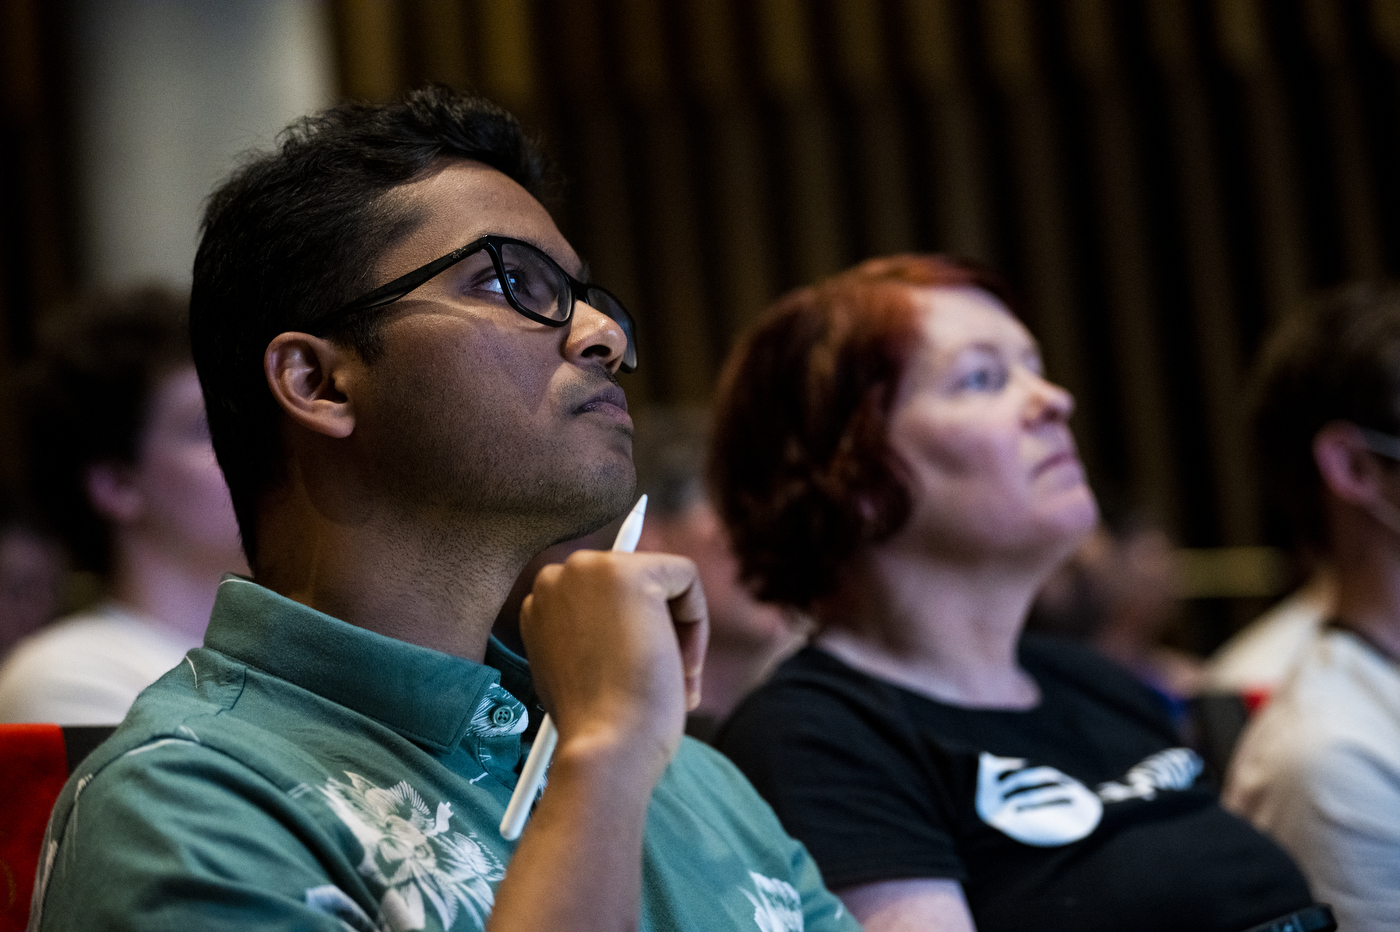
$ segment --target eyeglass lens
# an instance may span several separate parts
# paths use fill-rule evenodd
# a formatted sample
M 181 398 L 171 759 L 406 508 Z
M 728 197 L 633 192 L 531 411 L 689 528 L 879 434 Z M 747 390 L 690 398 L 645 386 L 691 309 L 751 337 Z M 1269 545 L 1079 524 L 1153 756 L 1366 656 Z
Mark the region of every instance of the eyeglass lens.
M 561 275 L 560 271 L 542 255 L 527 247 L 515 244 L 501 244 L 498 251 L 512 296 L 524 307 L 534 313 L 551 320 L 564 321 L 570 317 L 572 300 L 568 282 Z
M 531 247 L 512 243 L 503 243 L 498 247 L 502 265 L 508 279 L 507 285 L 516 301 L 529 311 L 552 320 L 563 321 L 570 319 L 574 297 L 568 278 L 555 264 Z M 630 371 L 636 364 L 635 338 L 631 316 L 611 295 L 597 287 L 586 286 L 584 296 L 585 302 L 618 323 L 628 340 L 624 363 Z

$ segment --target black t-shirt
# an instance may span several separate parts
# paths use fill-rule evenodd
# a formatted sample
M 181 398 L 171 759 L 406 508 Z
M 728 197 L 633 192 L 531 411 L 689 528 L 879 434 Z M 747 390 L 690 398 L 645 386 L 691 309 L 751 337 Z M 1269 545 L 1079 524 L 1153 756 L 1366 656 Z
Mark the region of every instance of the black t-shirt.
M 731 757 L 773 807 L 789 832 L 807 845 L 832 889 L 907 878 L 949 878 L 961 881 L 979 932 L 1073 930 L 1077 932 L 1236 932 L 1311 903 L 1304 879 L 1280 848 L 1219 806 L 1214 791 L 1199 781 L 1200 759 L 1178 744 L 1160 701 L 1122 670 L 1081 648 L 1028 636 L 1021 645 L 1021 662 L 1042 690 L 1041 704 L 1027 711 L 970 709 L 943 703 L 860 673 L 820 649 L 808 648 L 783 664 L 771 680 L 747 699 L 719 732 L 716 746 Z

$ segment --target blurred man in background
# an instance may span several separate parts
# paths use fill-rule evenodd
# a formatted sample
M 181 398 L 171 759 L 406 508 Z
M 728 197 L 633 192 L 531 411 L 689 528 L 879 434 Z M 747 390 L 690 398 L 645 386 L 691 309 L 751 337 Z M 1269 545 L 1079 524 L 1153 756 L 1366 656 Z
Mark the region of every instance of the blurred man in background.
M 123 293 L 94 296 L 49 319 L 25 387 L 34 492 L 81 567 L 104 575 L 107 600 L 92 609 L 54 624 L 18 644 L 0 670 L 0 721 L 88 725 L 118 723 L 141 690 L 181 661 L 186 651 L 201 644 L 221 573 L 245 569 L 229 496 L 212 451 L 200 388 L 190 355 L 186 297 L 161 288 L 148 287 Z
M 1333 293 L 1306 312 L 1288 320 L 1265 348 L 1257 384 L 1256 425 L 1266 474 L 1305 545 L 1331 566 L 1336 594 L 1332 612 L 1271 701 L 1246 730 L 1228 774 L 1223 801 L 1276 838 L 1297 859 L 1319 901 L 1333 904 L 1340 928 L 1353 932 L 1393 930 L 1400 915 L 1400 288 L 1359 285 Z
M 655 407 L 636 413 L 634 449 L 639 491 L 649 494 L 648 512 L 638 550 L 675 553 L 690 558 L 697 566 L 710 611 L 710 636 L 703 676 L 700 706 L 687 716 L 687 733 L 708 741 L 719 724 L 774 666 L 797 648 L 805 638 L 801 624 L 776 606 L 757 602 L 738 582 L 738 565 L 732 553 L 725 530 L 706 493 L 703 480 L 707 438 L 705 410 L 697 407 Z

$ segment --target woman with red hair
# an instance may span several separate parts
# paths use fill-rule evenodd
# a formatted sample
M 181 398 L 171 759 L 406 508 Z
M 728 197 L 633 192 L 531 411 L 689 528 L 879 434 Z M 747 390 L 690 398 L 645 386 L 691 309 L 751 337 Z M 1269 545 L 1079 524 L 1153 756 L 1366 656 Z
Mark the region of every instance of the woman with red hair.
M 877 259 L 781 299 L 742 340 L 721 378 L 710 470 L 716 498 L 753 593 L 814 617 L 819 633 L 736 711 L 717 739 L 814 856 L 831 886 L 868 930 L 1179 930 L 1237 932 L 1310 903 L 1305 882 L 1282 850 L 1224 810 L 1200 779 L 1201 761 L 1178 743 L 1163 706 L 1129 675 L 1075 647 L 1021 636 L 1027 612 L 1041 584 L 1093 528 L 1098 514 L 1068 426 L 1073 399 L 1043 375 L 1037 344 L 1013 312 L 1007 290 L 974 265 L 931 255 Z

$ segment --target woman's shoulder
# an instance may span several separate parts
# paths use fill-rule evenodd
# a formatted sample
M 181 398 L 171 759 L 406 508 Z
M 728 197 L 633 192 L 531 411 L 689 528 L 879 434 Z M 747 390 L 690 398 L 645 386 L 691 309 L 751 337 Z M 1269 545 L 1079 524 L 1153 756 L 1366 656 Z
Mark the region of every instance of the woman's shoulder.
M 815 710 L 842 708 L 851 709 L 875 709 L 884 717 L 897 713 L 899 689 L 886 681 L 856 668 L 831 653 L 817 646 L 807 646 L 780 664 L 769 678 L 745 698 L 738 708 L 773 711 L 799 706 L 804 709 Z
M 714 745 L 727 753 L 738 745 L 756 742 L 767 744 L 820 741 L 823 735 L 850 734 L 884 726 L 899 715 L 897 700 L 887 684 L 856 670 L 819 648 L 808 646 L 783 662 L 765 682 L 744 698 L 716 732 Z

